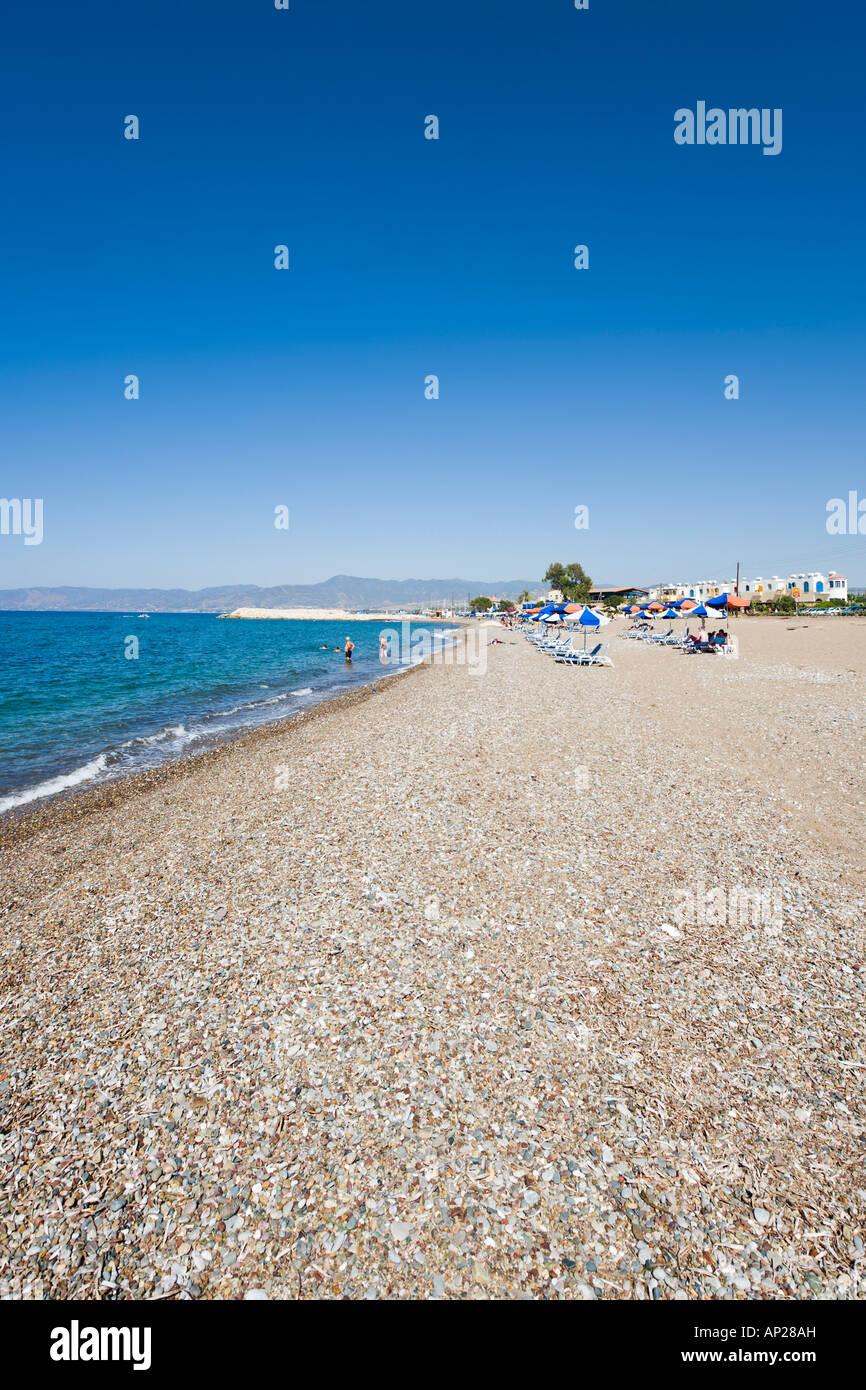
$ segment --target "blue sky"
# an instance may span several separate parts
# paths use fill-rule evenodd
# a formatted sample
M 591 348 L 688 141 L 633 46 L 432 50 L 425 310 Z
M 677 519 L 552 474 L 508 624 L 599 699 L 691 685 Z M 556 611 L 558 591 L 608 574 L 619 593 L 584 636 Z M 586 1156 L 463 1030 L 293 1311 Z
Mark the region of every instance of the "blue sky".
M 599 582 L 690 578 L 820 567 L 866 578 L 866 538 L 826 534 L 826 500 L 866 488 L 864 456 L 863 80 L 866 22 L 855 4 L 592 1 L 583 13 L 570 0 L 294 1 L 285 13 L 268 1 L 67 5 L 52 1 L 7 19 L 0 88 L 3 156 L 0 495 L 45 498 L 44 543 L 0 535 L 0 586 L 63 584 L 147 586 L 314 582 L 336 572 L 382 576 L 540 577 L 549 561 L 579 559 Z M 784 147 L 778 158 L 751 147 L 677 147 L 673 139 L 675 109 L 708 105 L 783 108 Z M 123 139 L 123 117 L 140 116 L 141 140 Z M 123 400 L 126 374 L 140 376 L 141 400 Z M 573 269 L 575 244 L 590 246 L 590 270 Z M 288 244 L 292 269 L 275 271 L 273 248 Z M 575 505 L 590 506 L 590 530 L 574 531 Z M 423 139 L 427 114 L 441 118 L 439 142 Z M 276 505 L 291 508 L 290 531 L 274 530 Z M 727 374 L 740 376 L 740 400 L 723 399 Z M 440 376 L 440 400 L 424 400 L 424 379 Z

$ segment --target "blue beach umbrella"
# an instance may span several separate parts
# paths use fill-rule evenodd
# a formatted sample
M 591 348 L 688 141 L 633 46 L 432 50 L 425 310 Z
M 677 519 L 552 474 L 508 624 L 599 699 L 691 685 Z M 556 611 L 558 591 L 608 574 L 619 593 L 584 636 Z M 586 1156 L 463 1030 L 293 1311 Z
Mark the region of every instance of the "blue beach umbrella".
M 702 602 L 696 607 L 688 611 L 688 617 L 695 617 L 704 618 L 709 616 L 707 609 Z
M 730 616 L 729 605 L 730 595 L 725 593 L 707 601 L 707 607 L 716 610 L 724 611 L 725 616 L 728 627 L 730 631 Z
M 587 629 L 600 627 L 603 622 L 609 621 L 594 612 L 585 605 L 580 613 L 570 615 L 571 621 L 580 625 L 584 628 L 584 650 L 586 646 Z

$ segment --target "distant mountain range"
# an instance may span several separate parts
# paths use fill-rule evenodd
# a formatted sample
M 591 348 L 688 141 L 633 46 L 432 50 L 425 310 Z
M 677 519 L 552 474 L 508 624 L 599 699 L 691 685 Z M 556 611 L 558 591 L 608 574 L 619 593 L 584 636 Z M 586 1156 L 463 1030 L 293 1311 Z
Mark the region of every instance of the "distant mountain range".
M 450 603 L 452 595 L 458 607 L 466 604 L 467 598 L 483 595 L 515 599 L 524 589 L 539 594 L 546 587 L 538 580 L 479 581 L 462 578 L 396 581 L 338 575 L 316 584 L 263 587 L 248 585 L 228 585 L 192 591 L 181 589 L 108 589 L 64 586 L 0 590 L 0 610 L 29 611 L 177 611 L 221 613 L 240 607 L 285 608 L 296 607 L 362 609 L 394 609 Z

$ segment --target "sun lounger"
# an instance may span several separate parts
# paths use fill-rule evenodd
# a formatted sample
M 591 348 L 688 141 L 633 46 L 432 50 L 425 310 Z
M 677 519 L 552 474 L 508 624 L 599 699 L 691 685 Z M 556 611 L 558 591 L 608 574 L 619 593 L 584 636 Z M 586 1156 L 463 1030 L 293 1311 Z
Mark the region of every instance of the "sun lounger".
M 561 663 L 585 666 L 598 665 L 605 665 L 614 666 L 607 654 L 609 645 L 599 643 L 591 650 L 580 649 L 556 655 L 556 661 Z
M 689 643 L 685 649 L 691 652 L 706 653 L 712 654 L 723 653 L 725 644 L 721 644 L 713 642 L 703 644 L 697 643 Z
M 557 653 L 566 649 L 570 645 L 572 635 L 569 632 L 560 636 L 555 639 L 551 638 L 539 644 L 538 649 L 546 653 Z
M 600 652 L 602 643 L 598 643 L 591 651 L 574 648 L 570 651 L 565 651 L 556 657 L 557 661 L 565 662 L 571 664 L 589 664 L 590 658 L 594 655 Z
M 586 662 L 580 664 L 595 665 L 607 665 L 612 667 L 613 663 L 608 654 L 609 643 L 606 643 L 599 651 L 595 649 L 589 653 Z

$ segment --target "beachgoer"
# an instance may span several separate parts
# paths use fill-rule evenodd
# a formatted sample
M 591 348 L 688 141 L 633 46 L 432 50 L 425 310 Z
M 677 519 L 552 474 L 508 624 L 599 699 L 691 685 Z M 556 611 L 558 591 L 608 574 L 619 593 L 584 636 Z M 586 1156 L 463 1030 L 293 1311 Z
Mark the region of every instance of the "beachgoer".
M 349 636 L 346 637 L 344 652 L 345 650 L 345 658 L 347 663 L 351 663 L 352 659 L 352 655 L 354 648 L 354 644 Z

